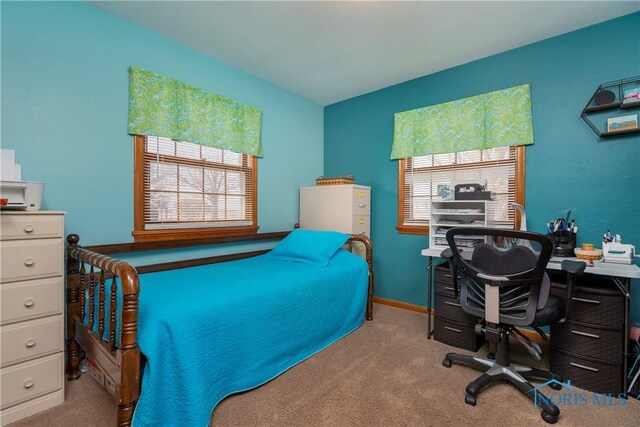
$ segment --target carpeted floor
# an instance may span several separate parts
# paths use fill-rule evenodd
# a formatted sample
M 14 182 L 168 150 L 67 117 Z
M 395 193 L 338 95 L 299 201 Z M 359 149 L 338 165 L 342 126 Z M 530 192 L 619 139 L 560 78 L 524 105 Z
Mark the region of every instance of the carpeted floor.
M 508 385 L 500 383 L 485 390 L 478 396 L 476 408 L 464 404 L 464 387 L 480 374 L 474 369 L 458 365 L 448 370 L 441 365 L 443 355 L 456 349 L 426 338 L 426 315 L 385 306 L 375 305 L 373 322 L 367 322 L 355 332 L 270 382 L 254 390 L 232 396 L 224 400 L 214 411 L 211 424 L 217 426 L 500 426 L 546 425 L 530 400 Z M 11 427 L 66 426 L 114 426 L 116 417 L 115 405 L 111 397 L 86 375 L 79 380 L 67 383 L 66 402 L 62 405 L 16 423 Z M 592 405 L 581 407 L 561 407 L 559 426 L 638 426 L 640 422 L 640 401 L 629 401 L 625 406 L 599 407 Z M 514 360 L 529 364 L 531 360 L 513 345 Z

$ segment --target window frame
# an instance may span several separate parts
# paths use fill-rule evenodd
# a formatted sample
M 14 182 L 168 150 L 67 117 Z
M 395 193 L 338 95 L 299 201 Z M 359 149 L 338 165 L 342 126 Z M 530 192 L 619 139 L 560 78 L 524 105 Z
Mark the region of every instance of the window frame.
M 405 194 L 404 190 L 405 186 L 405 176 L 404 172 L 406 159 L 399 159 L 398 164 L 398 188 L 397 223 L 397 230 L 399 234 L 424 235 L 429 235 L 429 226 L 417 225 L 404 225 L 404 204 Z M 517 146 L 515 156 L 515 202 L 524 206 L 525 198 L 525 146 Z M 519 211 L 515 211 L 515 229 L 519 229 L 521 220 Z
M 145 230 L 145 199 L 144 176 L 145 154 L 145 135 L 134 135 L 134 227 L 132 234 L 135 242 L 147 242 L 210 238 L 252 235 L 257 234 L 259 227 L 257 223 L 257 194 L 258 190 L 257 173 L 257 158 L 253 156 L 252 178 L 253 188 L 251 199 L 253 210 L 251 218 L 252 225 L 217 227 L 203 227 Z

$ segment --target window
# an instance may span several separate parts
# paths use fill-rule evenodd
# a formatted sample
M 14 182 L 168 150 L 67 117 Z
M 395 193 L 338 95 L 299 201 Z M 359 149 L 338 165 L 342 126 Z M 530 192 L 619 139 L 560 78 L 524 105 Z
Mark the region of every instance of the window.
M 135 241 L 148 241 L 253 234 L 257 232 L 257 202 L 256 197 L 257 159 L 250 155 L 237 153 L 227 150 L 153 136 L 135 136 L 135 170 L 134 235 Z
M 487 189 L 492 191 L 495 201 L 490 202 L 489 220 L 494 222 L 496 226 L 504 228 L 519 227 L 519 218 L 515 219 L 515 211 L 509 206 L 513 202 L 524 204 L 524 183 L 525 147 L 506 147 L 422 156 L 399 160 L 398 211 L 398 229 L 400 233 L 415 234 L 428 234 L 430 201 L 436 197 L 438 184 L 457 183 L 487 182 Z

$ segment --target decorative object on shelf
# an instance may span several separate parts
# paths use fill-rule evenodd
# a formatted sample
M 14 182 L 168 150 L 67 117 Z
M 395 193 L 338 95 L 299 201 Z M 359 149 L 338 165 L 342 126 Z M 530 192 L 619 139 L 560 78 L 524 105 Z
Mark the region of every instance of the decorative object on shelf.
M 633 129 L 638 129 L 638 114 L 634 114 L 630 115 L 609 118 L 607 121 L 607 128 L 608 132 L 615 132 L 620 130 Z
M 609 137 L 635 133 L 640 132 L 637 123 L 637 115 L 626 115 L 622 116 L 612 113 L 607 119 L 607 127 L 606 131 L 602 131 L 593 121 L 589 116 L 594 113 L 599 112 L 605 112 L 609 110 L 632 109 L 640 109 L 640 76 L 636 76 L 628 78 L 609 82 L 601 84 L 596 90 L 581 113 L 581 117 L 594 133 L 600 137 Z M 635 119 L 630 119 L 630 117 L 635 117 Z
M 441 199 L 441 200 L 446 201 L 454 200 L 454 188 L 453 184 L 437 184 L 437 195 L 442 198 Z
M 640 85 L 629 89 L 624 90 L 623 104 L 638 102 L 640 102 Z
M 615 101 L 615 93 L 609 90 L 600 90 L 595 94 L 594 98 L 595 104 L 600 105 L 609 104 Z
M 485 191 L 485 186 L 475 183 L 471 183 L 469 184 L 459 184 L 455 186 L 455 200 L 491 200 L 491 191 Z
M 316 185 L 335 185 L 354 184 L 354 175 L 345 175 L 347 176 L 333 177 L 325 177 L 321 176 L 316 179 Z

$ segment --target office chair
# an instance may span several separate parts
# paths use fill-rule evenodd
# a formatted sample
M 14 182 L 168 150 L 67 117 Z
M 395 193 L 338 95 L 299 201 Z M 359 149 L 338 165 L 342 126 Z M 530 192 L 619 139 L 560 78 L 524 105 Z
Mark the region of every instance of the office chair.
M 466 363 L 483 370 L 483 374 L 466 387 L 465 403 L 475 406 L 477 394 L 487 385 L 497 380 L 505 380 L 535 401 L 542 409 L 541 416 L 546 423 L 556 423 L 560 412 L 557 407 L 529 383 L 528 379 L 537 378 L 547 381 L 553 380 L 549 384 L 555 391 L 562 388 L 562 380 L 551 372 L 522 365 L 511 363 L 509 337 L 514 336 L 537 360 L 541 360 L 541 348 L 515 328 L 521 326 L 539 327 L 566 320 L 574 284 L 586 267 L 586 263 L 566 260 L 562 262 L 562 268 L 567 274 L 567 290 L 565 298 L 549 295 L 550 283 L 544 286 L 545 270 L 553 249 L 550 239 L 539 233 L 511 230 L 461 227 L 450 229 L 445 236 L 450 247 L 442 256 L 448 258 L 456 293 L 458 288 L 456 276 L 459 272 L 461 282 L 460 293 L 460 305 L 465 312 L 485 319 L 485 323 L 480 323 L 475 327 L 476 334 L 484 334 L 487 340 L 498 348 L 494 360 L 467 355 L 448 353 L 442 363 L 449 369 L 454 361 Z M 478 242 L 472 250 L 461 250 L 458 244 L 464 246 L 474 241 Z M 496 243 L 509 242 L 510 249 L 503 250 L 496 248 Z

